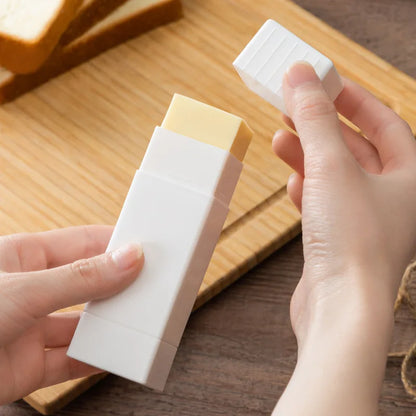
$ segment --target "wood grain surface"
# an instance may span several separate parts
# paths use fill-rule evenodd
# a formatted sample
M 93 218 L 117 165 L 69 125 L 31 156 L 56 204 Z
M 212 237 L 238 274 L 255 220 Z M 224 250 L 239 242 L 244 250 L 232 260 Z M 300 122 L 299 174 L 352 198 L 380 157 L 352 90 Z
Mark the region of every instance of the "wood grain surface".
M 291 294 L 301 273 L 302 265 L 301 243 L 299 238 L 275 254 L 193 315 L 185 332 L 165 394 L 151 392 L 135 384 L 114 376 L 109 376 L 56 415 L 199 415 L 252 415 L 269 414 L 287 382 L 294 367 L 296 356 L 296 344 L 289 324 L 288 309 Z M 411 54 L 415 28 L 408 16 L 415 16 L 415 5 L 413 1 L 397 0 L 393 3 L 376 0 L 316 0 L 297 2 L 363 45 L 373 47 L 375 52 L 415 77 L 415 58 Z M 381 406 L 381 415 L 416 415 L 415 404 L 405 394 L 400 381 L 400 361 L 391 359 L 388 364 Z M 276 2 L 259 1 L 259 6 L 254 13 L 245 12 L 256 26 L 262 15 L 279 19 L 281 11 Z M 380 91 L 382 99 L 391 101 L 391 105 L 413 117 L 412 103 L 400 100 L 391 90 L 391 85 L 385 82 L 387 88 Z M 0 408 L 0 415 L 33 415 L 37 413 L 23 402 L 19 402 Z M 8 223 L 11 231 L 25 229 L 33 224 L 16 211 L 9 219 L 17 219 Z M 38 225 L 41 229 L 87 220 L 84 213 L 82 218 L 71 218 L 58 224 L 52 223 Z M 68 75 L 68 79 L 88 76 L 89 70 L 81 67 L 79 71 Z M 224 2 L 248 11 L 247 1 Z M 47 95 L 45 89 L 36 93 L 31 99 L 42 101 Z M 278 128 L 277 113 L 272 108 L 261 109 L 268 112 Z M 36 202 L 36 196 L 32 196 L 34 205 L 40 210 L 33 222 L 45 217 Z M 199 89 L 202 98 L 210 87 L 209 83 Z M 77 159 L 79 154 L 70 146 L 67 153 Z M 184 1 L 190 9 L 201 1 Z M 68 134 L 70 144 L 76 139 L 76 133 Z M 21 102 L 11 109 L 21 113 Z M 30 134 L 30 128 L 21 127 L 22 134 Z M 246 97 L 257 104 L 256 97 L 247 94 Z M 360 75 L 361 67 L 349 75 Z M 391 36 L 396 47 L 389 47 Z M 241 103 L 235 103 L 235 109 L 241 109 Z M 244 33 L 248 41 L 252 33 Z M 16 172 L 9 169 L 9 176 Z M 199 38 L 201 49 L 205 47 Z M 212 96 L 213 102 L 220 98 Z M 108 139 L 105 135 L 103 139 L 106 144 Z M 263 131 L 265 138 L 269 131 Z

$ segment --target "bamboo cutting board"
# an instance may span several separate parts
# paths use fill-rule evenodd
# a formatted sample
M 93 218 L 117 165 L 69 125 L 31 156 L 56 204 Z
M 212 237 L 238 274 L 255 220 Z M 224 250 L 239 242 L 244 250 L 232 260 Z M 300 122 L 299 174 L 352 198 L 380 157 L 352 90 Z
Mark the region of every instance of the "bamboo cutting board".
M 272 17 L 332 59 L 341 73 L 358 81 L 404 117 L 416 130 L 416 110 L 410 103 L 416 103 L 416 82 L 287 0 L 184 0 L 185 17 L 180 21 L 153 31 L 106 53 L 10 104 L 0 107 L 0 234 L 25 231 L 35 231 L 88 223 L 115 223 L 134 173 L 140 162 L 155 125 L 160 124 L 173 93 L 179 92 L 234 113 L 246 119 L 256 133 L 246 158 L 244 171 L 232 202 L 230 214 L 199 293 L 195 308 L 201 305 L 295 235 L 300 231 L 300 217 L 288 199 L 285 188 L 290 169 L 274 157 L 270 149 L 270 141 L 274 131 L 282 125 L 278 111 L 246 89 L 230 64 L 264 21 Z M 52 413 L 75 397 L 99 379 L 95 378 L 71 381 L 38 391 L 25 399 L 42 413 Z

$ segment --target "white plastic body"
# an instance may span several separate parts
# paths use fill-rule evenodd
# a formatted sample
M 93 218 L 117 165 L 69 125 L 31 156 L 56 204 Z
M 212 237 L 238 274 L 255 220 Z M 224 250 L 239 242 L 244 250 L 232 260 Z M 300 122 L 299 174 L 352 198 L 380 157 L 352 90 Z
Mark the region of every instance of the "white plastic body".
M 145 256 L 145 265 L 137 279 L 124 291 L 106 300 L 90 302 L 85 308 L 67 354 L 76 359 L 158 390 L 163 390 L 178 346 L 214 249 L 219 237 L 228 212 L 228 205 L 242 169 L 242 163 L 227 151 L 157 127 L 151 140 L 140 168 L 135 175 L 107 250 L 113 250 L 128 242 L 135 242 L 142 245 Z
M 260 29 L 236 59 L 233 64 L 243 81 L 250 89 L 284 113 L 287 114 L 282 91 L 282 83 L 285 72 L 297 61 L 304 61 L 310 63 L 314 68 L 331 100 L 335 100 L 343 88 L 343 83 L 331 60 L 276 22 L 270 19 L 266 21 Z

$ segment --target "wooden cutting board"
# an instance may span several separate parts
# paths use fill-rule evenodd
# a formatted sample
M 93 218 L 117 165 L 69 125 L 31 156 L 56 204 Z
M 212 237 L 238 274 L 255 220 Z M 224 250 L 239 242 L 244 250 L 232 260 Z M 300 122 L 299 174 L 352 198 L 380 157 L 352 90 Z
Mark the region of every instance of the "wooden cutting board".
M 416 129 L 416 82 L 390 65 L 329 27 L 288 0 L 184 0 L 185 17 L 180 21 L 155 30 L 108 52 L 12 103 L 0 108 L 0 234 L 27 231 L 35 231 L 89 223 L 115 223 L 135 171 L 139 165 L 154 127 L 160 124 L 174 91 L 185 94 L 239 115 L 247 120 L 255 132 L 255 137 L 247 155 L 241 180 L 232 201 L 230 214 L 199 293 L 195 308 L 200 306 L 294 236 L 300 232 L 300 216 L 288 199 L 285 188 L 290 169 L 274 157 L 270 149 L 271 138 L 275 130 L 283 126 L 278 111 L 245 88 L 230 64 L 264 21 L 272 17 L 330 57 L 342 74 L 358 81 L 399 113 Z M 70 381 L 35 392 L 24 400 L 43 413 L 52 413 L 97 381 L 100 377 Z

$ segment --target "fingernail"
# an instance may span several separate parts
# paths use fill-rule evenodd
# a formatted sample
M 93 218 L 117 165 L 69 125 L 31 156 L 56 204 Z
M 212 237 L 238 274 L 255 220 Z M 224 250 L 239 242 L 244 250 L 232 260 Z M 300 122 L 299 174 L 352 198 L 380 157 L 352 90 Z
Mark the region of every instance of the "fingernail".
M 293 173 L 289 176 L 288 181 L 288 185 L 295 180 L 296 173 Z
M 318 76 L 317 76 L 313 67 L 309 63 L 305 62 L 296 62 L 287 70 L 286 74 L 286 78 L 288 83 L 290 87 L 295 88 L 303 84 L 319 80 Z
M 118 269 L 123 270 L 127 270 L 136 264 L 138 260 L 142 257 L 143 251 L 140 245 L 134 244 L 127 244 L 114 251 L 111 253 L 112 259 Z
M 278 140 L 280 136 L 281 136 L 284 131 L 282 130 L 277 130 L 274 135 L 272 141 L 273 144 L 276 140 Z

